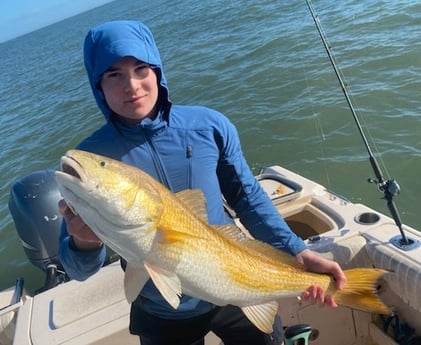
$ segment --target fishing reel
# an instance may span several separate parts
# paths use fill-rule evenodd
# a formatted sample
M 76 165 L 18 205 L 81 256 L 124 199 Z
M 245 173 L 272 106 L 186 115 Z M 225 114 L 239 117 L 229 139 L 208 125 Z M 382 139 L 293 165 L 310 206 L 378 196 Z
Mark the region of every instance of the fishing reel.
M 368 181 L 370 183 L 375 183 L 379 191 L 383 193 L 387 194 L 393 197 L 400 194 L 400 187 L 396 180 L 392 179 L 391 180 L 379 181 L 378 180 L 369 178 Z
M 284 332 L 285 342 L 286 345 L 308 345 L 309 341 L 313 341 L 317 339 L 319 335 L 319 331 L 316 329 L 312 329 L 311 325 L 305 324 L 297 324 L 286 328 Z

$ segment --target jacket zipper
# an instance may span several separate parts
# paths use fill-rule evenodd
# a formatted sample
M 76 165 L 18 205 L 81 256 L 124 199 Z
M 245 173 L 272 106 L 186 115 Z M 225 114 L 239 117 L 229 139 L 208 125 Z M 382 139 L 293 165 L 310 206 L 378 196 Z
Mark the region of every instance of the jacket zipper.
M 192 187 L 192 161 L 191 156 L 192 158 L 193 150 L 192 145 L 188 144 L 186 150 L 186 157 L 188 160 L 188 168 L 187 185 L 190 190 Z
M 157 172 L 158 177 L 161 183 L 165 185 L 168 189 L 172 190 L 168 179 L 166 174 L 162 163 L 158 153 L 151 137 L 147 135 L 145 135 L 151 155 L 153 163 Z

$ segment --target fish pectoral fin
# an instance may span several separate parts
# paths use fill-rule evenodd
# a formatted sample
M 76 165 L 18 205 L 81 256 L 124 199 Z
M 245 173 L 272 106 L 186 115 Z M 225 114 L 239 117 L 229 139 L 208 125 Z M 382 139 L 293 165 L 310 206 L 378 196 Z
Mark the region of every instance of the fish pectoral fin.
M 148 273 L 154 284 L 164 298 L 174 309 L 178 308 L 180 301 L 180 297 L 182 293 L 181 288 L 181 283 L 178 277 L 175 273 L 167 271 L 161 268 L 145 262 L 144 265 Z
M 130 303 L 134 301 L 149 278 L 149 276 L 147 272 L 143 266 L 134 266 L 128 263 L 125 270 L 124 281 L 124 287 L 126 299 Z
M 244 313 L 249 320 L 260 330 L 265 333 L 272 333 L 273 329 L 274 320 L 278 310 L 278 302 L 274 301 L 259 305 L 246 306 L 241 308 Z
M 159 238 L 158 236 L 157 239 L 157 243 L 165 245 L 169 245 L 182 242 L 185 242 L 193 238 L 195 238 L 198 240 L 203 240 L 203 236 L 202 238 L 199 233 L 198 235 L 189 234 L 179 231 L 170 230 L 165 228 L 162 228 L 157 230 Z
M 185 241 L 186 237 L 187 237 L 186 234 L 178 231 L 174 231 L 166 229 L 159 229 L 158 232 L 159 236 L 158 241 L 158 243 L 167 245 Z

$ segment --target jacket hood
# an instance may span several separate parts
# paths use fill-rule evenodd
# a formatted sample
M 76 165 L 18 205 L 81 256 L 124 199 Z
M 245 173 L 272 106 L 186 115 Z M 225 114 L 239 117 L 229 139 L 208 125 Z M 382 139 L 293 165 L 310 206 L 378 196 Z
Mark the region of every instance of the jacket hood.
M 112 111 L 106 103 L 104 95 L 99 86 L 99 83 L 102 75 L 113 63 L 126 56 L 131 56 L 141 61 L 150 64 L 157 74 L 159 86 L 159 101 L 169 104 L 167 83 L 163 71 L 160 55 L 151 31 L 142 23 L 135 21 L 113 21 L 99 25 L 88 32 L 84 42 L 84 61 L 91 88 L 100 109 L 108 121 L 110 118 Z

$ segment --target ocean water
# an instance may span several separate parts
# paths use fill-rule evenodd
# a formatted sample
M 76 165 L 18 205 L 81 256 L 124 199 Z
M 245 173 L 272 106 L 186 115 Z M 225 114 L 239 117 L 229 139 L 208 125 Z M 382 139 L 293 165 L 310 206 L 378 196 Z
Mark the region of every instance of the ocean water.
M 111 19 L 134 19 L 143 21 L 150 27 L 160 48 L 172 100 L 176 103 L 207 105 L 224 113 L 237 125 L 246 158 L 256 174 L 262 166 L 279 164 L 316 181 L 355 202 L 361 202 L 388 214 L 385 202 L 375 185 L 366 183 L 373 176 L 366 151 L 307 8 L 305 1 L 176 1 L 162 0 L 152 1 L 127 0 L 113 2 L 13 40 L 0 44 L 0 138 L 1 142 L 0 161 L 0 288 L 11 286 L 19 275 L 25 277 L 25 286 L 31 291 L 43 285 L 43 274 L 26 259 L 7 206 L 11 184 L 15 179 L 38 170 L 58 167 L 59 157 L 103 123 L 88 86 L 82 61 L 82 43 L 88 28 Z M 420 203 L 421 137 L 421 7 L 420 1 L 378 0 L 328 2 L 317 0 L 314 4 L 349 90 L 369 143 L 386 178 L 395 178 L 401 186 L 401 193 L 395 200 L 404 223 L 421 229 Z

